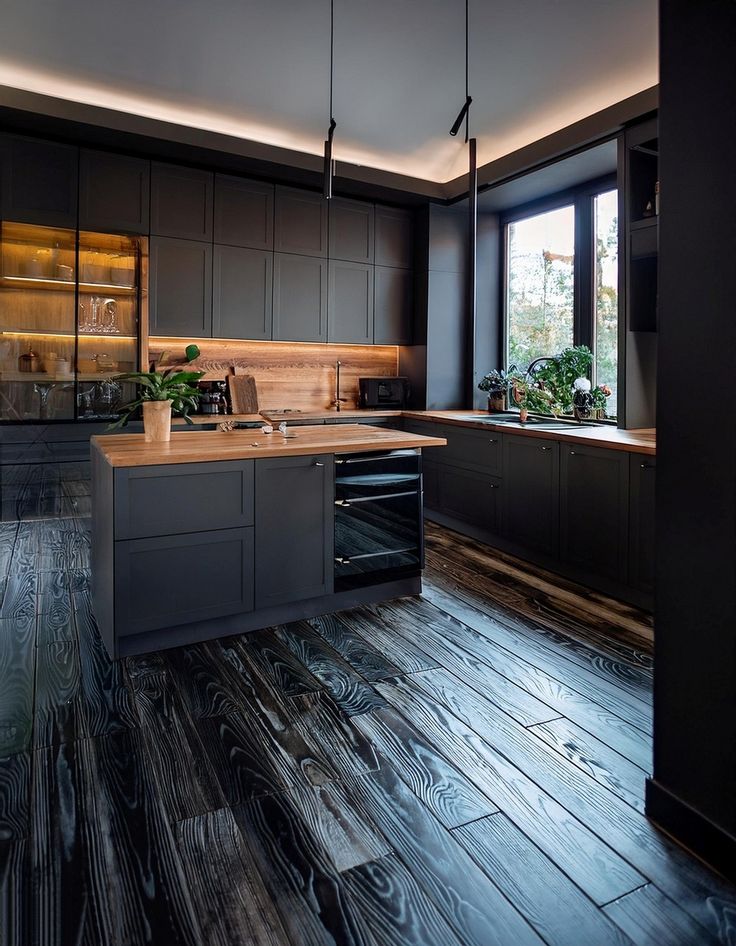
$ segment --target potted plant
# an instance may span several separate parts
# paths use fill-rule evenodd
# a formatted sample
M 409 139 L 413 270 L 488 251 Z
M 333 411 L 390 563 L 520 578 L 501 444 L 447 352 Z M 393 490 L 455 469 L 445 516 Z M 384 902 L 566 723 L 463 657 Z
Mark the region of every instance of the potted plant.
M 554 396 L 536 377 L 531 377 L 526 373 L 516 369 L 510 369 L 507 376 L 511 387 L 513 401 L 519 406 L 521 423 L 526 423 L 529 412 L 553 414 L 557 414 L 557 407 Z
M 488 394 L 488 409 L 489 413 L 506 411 L 506 397 L 509 385 L 510 375 L 517 370 L 512 366 L 508 372 L 501 370 L 494 369 L 483 377 L 477 387 Z
M 199 391 L 195 384 L 205 372 L 182 370 L 177 366 L 161 370 L 167 354 L 163 352 L 158 362 L 153 363 L 151 372 L 134 372 L 116 376 L 113 380 L 117 382 L 132 382 L 138 385 L 138 397 L 122 407 L 119 419 L 107 429 L 111 430 L 126 426 L 134 412 L 142 407 L 145 442 L 165 442 L 170 440 L 172 412 L 180 415 L 191 425 L 190 411 L 198 405 Z M 200 349 L 195 345 L 188 345 L 185 351 L 185 365 L 199 357 Z

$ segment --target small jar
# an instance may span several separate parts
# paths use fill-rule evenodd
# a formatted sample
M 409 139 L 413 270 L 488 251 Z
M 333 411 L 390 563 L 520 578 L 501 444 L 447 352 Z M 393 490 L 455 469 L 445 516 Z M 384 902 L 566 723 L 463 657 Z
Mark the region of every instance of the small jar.
M 18 371 L 23 372 L 34 373 L 40 371 L 40 362 L 38 354 L 34 352 L 30 346 L 28 352 L 21 355 L 18 360 Z

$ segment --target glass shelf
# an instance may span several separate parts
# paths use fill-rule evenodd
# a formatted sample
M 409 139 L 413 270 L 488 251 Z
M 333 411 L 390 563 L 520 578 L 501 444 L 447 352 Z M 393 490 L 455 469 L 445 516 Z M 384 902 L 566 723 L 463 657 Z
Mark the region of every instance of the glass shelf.
M 39 289 L 46 289 L 56 291 L 74 291 L 77 283 L 73 280 L 3 274 L 2 279 L 4 283 L 15 284 L 20 287 L 27 286 Z M 133 285 L 106 283 L 80 282 L 79 286 L 80 292 L 89 292 L 104 291 L 113 294 L 117 293 L 124 294 L 133 294 L 137 292 L 137 287 Z

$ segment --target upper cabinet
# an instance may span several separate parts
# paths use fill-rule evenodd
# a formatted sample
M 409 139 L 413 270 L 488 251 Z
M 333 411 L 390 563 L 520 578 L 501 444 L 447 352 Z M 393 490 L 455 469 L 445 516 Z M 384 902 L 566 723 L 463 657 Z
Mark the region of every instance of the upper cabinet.
M 374 314 L 374 344 L 392 344 L 404 345 L 411 344 L 412 340 L 414 302 L 414 272 L 409 270 L 380 266 L 375 266 Z
M 333 259 L 369 264 L 374 262 L 374 231 L 375 211 L 372 203 L 334 198 L 329 203 L 329 257 Z
M 327 260 L 316 257 L 301 256 L 294 254 L 275 253 L 274 258 L 273 303 L 273 336 L 274 340 L 320 342 L 327 342 Z
M 0 138 L 2 193 L 2 216 L 8 221 L 74 229 L 77 225 L 78 181 L 78 149 L 72 146 L 36 139 L 8 135 Z
M 153 162 L 151 170 L 151 217 L 150 230 L 152 235 L 172 237 L 192 240 L 211 241 L 213 234 L 213 203 L 214 177 L 212 173 L 196 169 Z
M 120 233 L 148 234 L 150 218 L 150 162 L 142 159 L 105 152 L 82 150 L 80 157 L 79 200 L 79 229 Z
M 241 178 L 217 174 L 215 178 L 214 205 L 214 239 L 215 243 L 261 250 L 273 250 L 274 204 L 274 186 Z
M 413 215 L 411 211 L 402 209 L 377 205 L 375 209 L 375 263 L 379 265 L 409 269 L 413 268 L 414 241 Z
M 327 205 L 321 194 L 297 189 L 278 186 L 275 195 L 275 227 L 274 246 L 277 251 L 295 254 L 326 258 L 328 254 L 328 228 Z
M 372 344 L 374 339 L 374 284 L 374 267 L 368 264 L 337 260 L 331 260 L 329 264 L 328 327 L 328 340 L 332 342 L 364 344 Z
M 180 336 L 195 338 L 212 336 L 212 243 L 162 237 L 152 237 L 150 248 L 149 314 L 151 335 Z
M 216 244 L 214 248 L 213 277 L 213 336 L 223 338 L 269 340 L 272 336 L 273 255 L 271 251 Z

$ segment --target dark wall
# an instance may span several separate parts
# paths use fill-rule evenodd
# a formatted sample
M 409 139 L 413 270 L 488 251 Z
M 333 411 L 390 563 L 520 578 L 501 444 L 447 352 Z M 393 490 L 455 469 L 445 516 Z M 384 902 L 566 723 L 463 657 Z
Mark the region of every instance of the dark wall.
M 731 846 L 730 873 L 736 872 L 736 574 L 736 434 L 730 390 L 736 346 L 736 309 L 733 272 L 736 255 L 736 55 L 736 4 L 731 0 L 661 0 L 660 171 L 661 188 L 657 451 L 657 549 L 654 781 L 648 788 L 648 813 L 700 854 L 728 870 L 723 854 Z
M 487 408 L 487 394 L 478 390 L 478 382 L 489 370 L 502 368 L 504 359 L 501 346 L 503 317 L 501 293 L 501 252 L 502 228 L 497 214 L 485 213 L 478 216 L 477 249 L 476 324 L 474 358 L 474 408 Z

